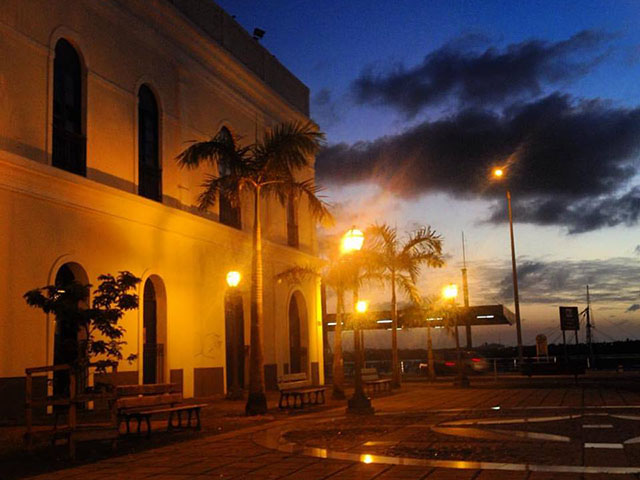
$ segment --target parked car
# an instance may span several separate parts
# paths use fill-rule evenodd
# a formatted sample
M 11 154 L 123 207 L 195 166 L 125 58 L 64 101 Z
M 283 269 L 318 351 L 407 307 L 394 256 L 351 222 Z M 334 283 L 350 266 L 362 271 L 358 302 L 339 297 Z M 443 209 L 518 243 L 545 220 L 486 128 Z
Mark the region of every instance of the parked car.
M 473 350 L 462 350 L 461 354 L 464 371 L 467 375 L 472 374 L 479 374 L 489 369 L 489 364 L 484 356 Z M 444 351 L 435 352 L 435 357 L 434 366 L 436 375 L 453 375 L 457 374 L 456 350 L 446 350 Z M 428 375 L 428 361 L 419 364 L 419 370 L 422 375 Z

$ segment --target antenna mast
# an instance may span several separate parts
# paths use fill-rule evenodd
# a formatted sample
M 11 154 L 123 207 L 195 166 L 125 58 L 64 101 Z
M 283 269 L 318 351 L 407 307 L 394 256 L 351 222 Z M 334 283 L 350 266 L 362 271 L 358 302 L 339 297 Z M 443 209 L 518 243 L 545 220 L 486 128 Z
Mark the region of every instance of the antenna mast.
M 590 369 L 595 367 L 595 360 L 593 352 L 592 337 L 591 311 L 590 304 L 590 298 L 589 285 L 586 286 L 587 303 L 587 307 L 585 311 L 586 315 L 586 340 L 588 348 L 588 355 Z

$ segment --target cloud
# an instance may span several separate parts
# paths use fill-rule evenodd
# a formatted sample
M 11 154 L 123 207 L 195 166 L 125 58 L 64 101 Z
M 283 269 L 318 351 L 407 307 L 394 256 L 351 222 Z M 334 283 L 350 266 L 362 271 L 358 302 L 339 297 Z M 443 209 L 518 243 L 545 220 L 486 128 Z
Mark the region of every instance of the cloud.
M 371 142 L 359 142 L 352 145 L 338 144 L 324 149 L 317 159 L 318 176 L 322 181 L 337 185 L 361 182 L 374 183 L 406 199 L 429 193 L 443 192 L 460 197 L 482 197 L 490 199 L 502 194 L 504 186 L 490 181 L 488 174 L 492 166 L 507 164 L 508 186 L 518 193 L 518 216 L 515 220 L 547 225 L 566 225 L 569 231 L 576 233 L 619 224 L 636 224 L 640 208 L 640 188 L 627 189 L 629 179 L 637 173 L 640 150 L 640 108 L 623 108 L 602 100 L 577 100 L 558 92 L 531 102 L 516 104 L 499 113 L 481 109 L 468 109 L 436 121 L 425 121 L 397 135 L 383 137 Z M 499 212 L 494 210 L 491 221 L 504 221 L 503 207 Z
M 336 124 L 340 121 L 341 116 L 338 111 L 338 106 L 333 97 L 331 90 L 323 88 L 312 96 L 311 101 L 311 109 L 313 118 L 324 128 L 326 128 Z
M 565 40 L 554 42 L 534 40 L 509 45 L 502 49 L 491 47 L 483 49 L 478 48 L 478 43 L 484 44 L 487 39 L 468 36 L 453 41 L 426 55 L 422 63 L 411 68 L 399 64 L 383 72 L 376 72 L 373 67 L 367 67 L 352 84 L 351 89 L 356 103 L 391 107 L 411 118 L 425 108 L 447 103 L 456 103 L 468 106 L 496 106 L 505 105 L 524 98 L 531 98 L 542 95 L 547 87 L 565 84 L 586 74 L 606 56 L 608 44 L 613 37 L 605 33 L 587 30 L 578 33 Z
M 640 244 L 635 247 L 634 252 L 636 255 L 640 255 Z
M 640 310 L 640 304 L 636 303 L 634 303 L 626 309 L 626 312 L 633 312 L 639 310 Z
M 590 286 L 591 301 L 600 309 L 617 304 L 629 304 L 637 301 L 638 293 L 635 285 L 640 274 L 640 264 L 631 258 L 619 257 L 603 260 L 563 260 L 551 261 L 518 259 L 518 277 L 520 300 L 522 304 L 584 305 L 586 301 L 586 285 Z M 469 284 L 483 285 L 482 292 L 483 300 L 510 303 L 513 297 L 513 292 L 510 262 L 494 262 L 488 261 L 476 263 L 470 266 L 470 273 L 475 276 Z M 634 311 L 640 309 L 640 305 L 635 304 L 626 311 Z

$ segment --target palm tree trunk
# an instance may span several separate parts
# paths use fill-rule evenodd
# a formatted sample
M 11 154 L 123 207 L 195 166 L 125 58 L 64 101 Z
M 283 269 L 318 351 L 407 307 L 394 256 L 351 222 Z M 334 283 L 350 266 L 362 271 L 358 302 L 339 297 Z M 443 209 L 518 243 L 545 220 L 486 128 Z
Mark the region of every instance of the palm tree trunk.
M 260 207 L 260 190 L 257 186 L 255 190 L 254 207 L 253 248 L 251 290 L 251 328 L 250 339 L 251 343 L 250 352 L 249 393 L 245 409 L 246 415 L 266 414 L 267 408 L 265 389 L 263 343 L 263 275 L 262 252 Z
M 431 331 L 431 327 L 427 324 L 427 351 L 428 359 L 427 357 L 428 365 L 428 376 L 431 381 L 435 380 L 435 373 L 434 356 L 433 351 Z
M 337 399 L 344 399 L 346 398 L 344 390 L 344 372 L 342 346 L 342 340 L 341 336 L 342 332 L 342 324 L 344 309 L 344 290 L 341 286 L 337 288 L 336 324 L 334 334 L 334 345 L 333 364 L 332 368 L 333 372 L 332 398 Z
M 391 288 L 392 292 L 391 303 L 392 325 L 392 382 L 394 388 L 399 388 L 401 384 L 401 378 L 399 361 L 398 356 L 397 333 L 398 314 L 397 310 L 396 287 L 396 281 L 395 272 L 391 272 Z

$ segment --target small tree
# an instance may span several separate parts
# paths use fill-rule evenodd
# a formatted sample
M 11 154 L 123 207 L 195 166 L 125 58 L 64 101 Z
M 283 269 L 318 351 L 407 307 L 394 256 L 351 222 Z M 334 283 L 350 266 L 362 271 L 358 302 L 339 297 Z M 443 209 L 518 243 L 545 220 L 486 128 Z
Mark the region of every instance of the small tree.
M 51 285 L 31 290 L 24 294 L 27 304 L 48 314 L 54 314 L 61 329 L 73 332 L 78 340 L 62 345 L 74 360 L 71 365 L 80 378 L 85 374 L 86 368 L 91 361 L 97 358 L 97 371 L 104 372 L 107 365 L 115 361 L 123 360 L 122 347 L 127 343 L 122 339 L 126 331 L 119 323 L 125 311 L 138 309 L 138 296 L 135 292 L 135 287 L 141 280 L 127 271 L 122 271 L 115 277 L 109 274 L 98 276 L 100 283 L 94 293 L 91 308 L 83 308 L 82 304 L 87 300 L 91 288 L 90 284 L 84 285 L 75 281 L 67 285 Z M 133 361 L 137 356 L 132 354 L 127 357 L 127 361 Z

